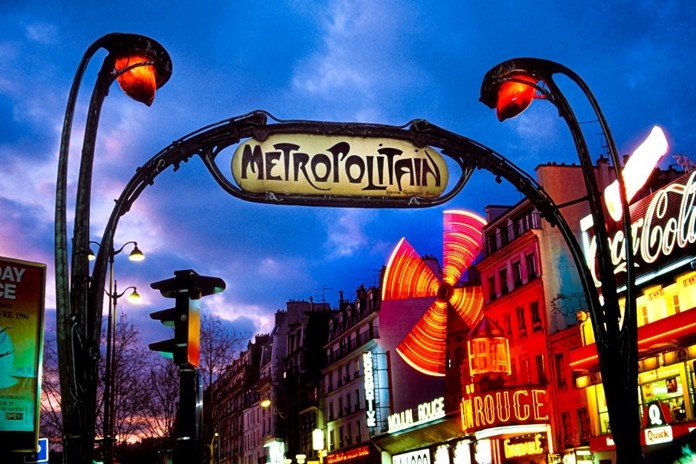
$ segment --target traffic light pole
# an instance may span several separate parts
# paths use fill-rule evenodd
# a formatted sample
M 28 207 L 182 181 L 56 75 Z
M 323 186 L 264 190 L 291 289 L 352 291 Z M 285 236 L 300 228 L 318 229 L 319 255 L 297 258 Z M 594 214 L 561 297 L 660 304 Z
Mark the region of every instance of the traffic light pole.
M 199 347 L 200 327 L 200 299 L 204 296 L 221 292 L 227 287 L 222 278 L 201 276 L 192 270 L 174 271 L 175 277 L 150 284 L 152 288 L 160 291 L 163 297 L 175 299 L 175 307 L 150 313 L 150 317 L 174 329 L 174 338 L 149 344 L 150 349 L 172 357 L 175 364 L 179 367 L 180 387 L 180 400 L 177 414 L 176 443 L 174 450 L 174 464 L 187 464 L 199 461 L 201 453 L 202 394 L 200 376 L 198 368 L 200 355 Z
M 174 464 L 193 463 L 200 458 L 201 419 L 202 415 L 202 411 L 200 397 L 200 378 L 198 369 L 187 367 L 179 367 L 180 383 L 180 399 L 179 408 L 177 416 L 177 439 L 174 451 Z

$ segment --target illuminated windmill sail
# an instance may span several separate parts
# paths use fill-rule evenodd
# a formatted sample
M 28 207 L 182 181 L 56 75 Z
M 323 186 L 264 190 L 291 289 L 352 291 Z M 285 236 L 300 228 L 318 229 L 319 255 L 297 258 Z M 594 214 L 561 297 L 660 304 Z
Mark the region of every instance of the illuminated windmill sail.
M 437 276 L 406 240 L 402 238 L 395 248 L 389 260 L 385 274 L 382 301 L 429 297 L 437 297 L 433 303 L 396 348 L 397 353 L 413 368 L 425 374 L 435 376 L 445 376 L 446 341 L 448 304 L 452 306 L 471 329 L 481 320 L 483 299 L 480 286 L 472 286 L 462 287 L 457 285 L 464 271 L 470 266 L 481 251 L 483 239 L 482 229 L 486 220 L 475 214 L 460 210 L 449 210 L 444 212 L 443 265 L 442 277 Z

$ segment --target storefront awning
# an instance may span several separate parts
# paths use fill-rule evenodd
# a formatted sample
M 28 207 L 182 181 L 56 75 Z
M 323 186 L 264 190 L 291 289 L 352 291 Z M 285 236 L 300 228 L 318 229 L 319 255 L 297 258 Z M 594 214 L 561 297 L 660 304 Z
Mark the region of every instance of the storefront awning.
M 691 309 L 640 327 L 638 327 L 638 358 L 671 348 L 675 348 L 680 345 L 688 344 L 696 339 L 696 309 Z M 570 366 L 572 370 L 590 371 L 599 369 L 596 347 L 595 343 L 570 351 Z
M 392 455 L 403 453 L 408 451 L 420 449 L 433 445 L 446 442 L 456 438 L 461 438 L 463 434 L 459 414 L 455 413 L 450 413 L 444 418 L 437 421 L 397 432 L 396 433 L 373 436 L 372 439 L 376 446 Z

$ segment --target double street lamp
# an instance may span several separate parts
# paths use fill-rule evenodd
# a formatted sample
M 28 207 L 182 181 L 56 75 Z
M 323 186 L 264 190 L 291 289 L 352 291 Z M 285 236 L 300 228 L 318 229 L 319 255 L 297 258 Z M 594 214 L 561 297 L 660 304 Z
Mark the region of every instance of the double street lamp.
M 128 256 L 129 261 L 140 262 L 146 258 L 134 240 L 125 243 L 118 249 L 112 248 L 109 254 L 109 269 L 108 273 L 109 287 L 105 292 L 109 299 L 107 322 L 106 351 L 103 404 L 103 446 L 105 458 L 105 462 L 109 464 L 113 462 L 113 455 L 115 436 L 115 404 L 114 383 L 116 371 L 115 353 L 117 306 L 118 299 L 124 296 L 128 290 L 133 290 L 128 296 L 128 302 L 135 303 L 140 302 L 140 296 L 137 292 L 137 288 L 133 286 L 128 287 L 119 293 L 117 287 L 117 282 L 114 275 L 114 262 L 115 256 L 121 253 L 129 245 L 133 245 L 133 249 Z M 97 258 L 90 248 L 88 258 L 91 261 Z M 90 241 L 99 247 L 99 243 Z
M 638 396 L 637 327 L 635 309 L 635 278 L 630 215 L 621 165 L 614 140 L 600 107 L 586 83 L 573 71 L 555 62 L 533 58 L 520 58 L 503 62 L 489 70 L 482 83 L 480 101 L 495 110 L 500 121 L 516 116 L 529 107 L 535 98 L 543 98 L 554 104 L 570 130 L 579 156 L 596 240 L 601 298 L 594 284 L 594 279 L 586 262 L 578 268 L 588 302 L 593 326 L 612 433 L 617 452 L 617 463 L 635 463 L 641 461 L 640 418 Z M 601 192 L 598 186 L 592 161 L 580 124 L 567 100 L 553 78 L 556 73 L 567 77 L 579 87 L 591 106 L 604 134 L 617 180 L 624 240 L 624 253 L 626 261 L 626 287 L 624 311 L 621 310 Z
M 171 61 L 167 52 L 159 43 L 147 37 L 133 34 L 114 33 L 103 36 L 92 44 L 83 55 L 75 75 L 68 98 L 60 144 L 56 190 L 55 219 L 55 270 L 58 354 L 61 390 L 61 407 L 64 425 L 64 462 L 92 464 L 96 403 L 96 383 L 107 250 L 112 250 L 113 231 L 106 231 L 98 253 L 93 272 L 90 277 L 88 260 L 92 172 L 97 130 L 102 105 L 111 84 L 116 80 L 124 92 L 132 98 L 150 106 L 158 89 L 167 82 L 171 74 Z M 99 71 L 93 90 L 86 119 L 77 186 L 70 267 L 68 263 L 67 213 L 68 162 L 73 119 L 81 80 L 93 55 L 102 48 L 108 52 Z

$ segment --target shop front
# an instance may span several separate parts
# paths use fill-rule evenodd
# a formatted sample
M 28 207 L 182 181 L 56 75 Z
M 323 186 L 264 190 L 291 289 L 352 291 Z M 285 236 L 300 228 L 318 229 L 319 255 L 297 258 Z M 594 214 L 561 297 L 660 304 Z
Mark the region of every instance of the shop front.
M 463 433 L 471 438 L 471 453 L 477 464 L 549 464 L 549 456 L 554 453 L 550 423 L 547 389 L 523 386 L 489 391 L 476 391 L 476 384 L 471 384 L 466 388 L 467 394 L 461 401 L 461 424 Z

